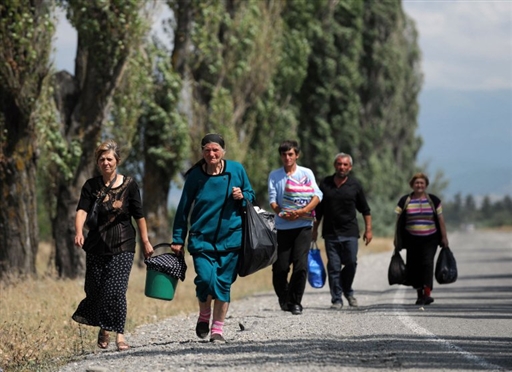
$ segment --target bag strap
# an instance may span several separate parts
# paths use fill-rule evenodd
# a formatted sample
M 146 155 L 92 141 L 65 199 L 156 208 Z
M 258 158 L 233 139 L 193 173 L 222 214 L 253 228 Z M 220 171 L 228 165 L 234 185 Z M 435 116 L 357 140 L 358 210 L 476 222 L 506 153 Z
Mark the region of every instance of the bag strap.
M 220 260 L 220 258 L 216 245 L 218 235 L 220 231 L 222 220 L 222 218 L 225 208 L 229 194 L 229 190 L 231 179 L 231 173 L 227 172 L 224 173 L 228 176 L 228 183 L 227 185 L 225 199 L 221 209 L 217 226 L 214 237 L 214 240 L 212 244 L 219 257 Z
M 106 191 L 101 192 L 97 199 L 98 203 L 101 203 L 104 199 L 115 183 L 117 179 L 117 174 L 118 176 L 117 172 L 114 178 L 110 183 L 109 186 L 104 190 Z

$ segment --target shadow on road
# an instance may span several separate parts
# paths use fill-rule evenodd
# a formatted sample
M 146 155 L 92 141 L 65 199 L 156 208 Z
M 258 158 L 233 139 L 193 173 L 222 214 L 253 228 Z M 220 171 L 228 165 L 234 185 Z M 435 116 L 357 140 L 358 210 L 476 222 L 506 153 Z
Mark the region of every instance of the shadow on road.
M 194 353 L 199 353 L 195 366 L 223 369 L 231 369 L 235 359 L 237 367 L 243 370 L 245 366 L 272 364 L 279 370 L 279 365 L 297 368 L 311 368 L 311 366 L 336 367 L 360 367 L 380 369 L 404 369 L 409 368 L 433 370 L 479 370 L 473 361 L 454 357 L 454 354 L 440 348 L 438 344 L 422 337 L 383 334 L 376 337 L 345 337 L 341 335 L 335 338 L 298 338 L 292 341 L 275 339 L 264 342 L 216 346 L 207 342 L 189 342 L 178 350 L 172 352 L 174 357 L 190 358 Z M 490 340 L 476 337 L 448 340 L 467 347 L 479 355 L 486 356 L 504 366 L 511 366 L 512 352 L 510 338 Z M 142 356 L 156 358 L 166 355 L 165 351 L 149 351 L 132 352 L 133 357 Z M 208 355 L 230 355 L 228 358 L 209 358 Z M 111 354 L 111 358 L 124 358 L 122 354 Z M 475 343 L 479 347 L 475 351 Z

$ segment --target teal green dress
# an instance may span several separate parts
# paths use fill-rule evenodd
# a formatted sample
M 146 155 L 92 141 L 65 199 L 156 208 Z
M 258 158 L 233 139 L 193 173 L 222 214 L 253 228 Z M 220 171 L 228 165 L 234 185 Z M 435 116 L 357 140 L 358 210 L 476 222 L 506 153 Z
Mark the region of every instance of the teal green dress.
M 187 248 L 193 259 L 196 276 L 194 281 L 196 285 L 196 294 L 200 302 L 205 302 L 208 296 L 230 303 L 230 291 L 232 283 L 236 280 L 236 271 L 238 259 L 242 243 L 242 226 L 241 209 L 246 200 L 253 202 L 255 195 L 245 170 L 240 163 L 225 159 L 225 165 L 223 173 L 216 175 L 209 175 L 199 166 L 195 167 L 188 175 L 176 213 L 173 229 L 173 244 L 184 244 L 188 234 Z M 232 193 L 232 187 L 238 187 L 243 191 L 244 199 L 240 201 L 233 198 Z

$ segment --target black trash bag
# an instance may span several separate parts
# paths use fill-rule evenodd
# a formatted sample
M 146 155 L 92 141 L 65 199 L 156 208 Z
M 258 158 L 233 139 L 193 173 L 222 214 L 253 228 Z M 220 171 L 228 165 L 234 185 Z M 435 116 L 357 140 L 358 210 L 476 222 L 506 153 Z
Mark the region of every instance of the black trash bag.
M 273 264 L 277 259 L 277 231 L 274 224 L 274 214 L 265 211 L 258 208 L 259 213 L 250 201 L 246 201 L 246 205 L 243 209 L 243 227 L 242 250 L 239 257 L 238 266 L 238 275 L 244 277 Z
M 449 284 L 454 282 L 457 280 L 458 272 L 455 258 L 450 248 L 448 247 L 443 247 L 438 256 L 435 269 L 435 275 L 436 281 L 440 284 Z
M 308 281 L 310 285 L 314 288 L 321 288 L 325 285 L 326 279 L 326 272 L 321 255 L 321 252 L 316 243 L 317 242 L 312 242 L 309 252 L 308 257 Z
M 407 273 L 406 266 L 399 252 L 395 250 L 393 254 L 389 265 L 388 272 L 388 279 L 389 285 L 400 284 L 407 285 Z

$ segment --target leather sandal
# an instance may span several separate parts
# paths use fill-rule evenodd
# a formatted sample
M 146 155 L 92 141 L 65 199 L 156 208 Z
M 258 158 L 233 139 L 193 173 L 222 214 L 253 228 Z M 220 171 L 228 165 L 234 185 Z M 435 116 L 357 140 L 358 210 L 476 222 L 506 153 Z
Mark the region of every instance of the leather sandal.
M 98 335 L 97 346 L 102 349 L 107 349 L 109 344 L 110 339 L 109 334 L 106 330 L 100 329 Z
M 120 351 L 124 351 L 129 349 L 130 347 L 127 343 L 126 341 L 118 341 L 120 342 L 116 342 L 117 350 Z

